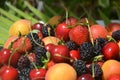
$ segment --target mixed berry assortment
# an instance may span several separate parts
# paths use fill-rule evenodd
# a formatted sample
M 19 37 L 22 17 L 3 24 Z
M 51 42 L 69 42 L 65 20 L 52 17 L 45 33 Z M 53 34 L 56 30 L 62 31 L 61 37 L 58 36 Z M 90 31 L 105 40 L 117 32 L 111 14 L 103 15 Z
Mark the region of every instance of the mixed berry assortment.
M 23 36 L 21 32 L 19 32 L 19 35 L 10 36 L 10 37 L 5 43 L 5 45 L 0 47 L 0 79 L 3 80 L 54 80 L 57 78 L 48 78 L 46 75 L 49 69 L 50 69 L 55 65 L 60 63 L 64 63 L 69 65 L 75 70 L 75 74 L 76 74 L 73 79 L 71 77 L 71 80 L 116 80 L 114 79 L 120 80 L 120 77 L 115 77 L 118 75 L 120 76 L 120 72 L 114 72 L 118 70 L 116 70 L 112 73 L 116 73 L 117 74 L 106 74 L 107 72 L 104 66 L 106 62 L 110 60 L 117 61 L 119 65 L 116 67 L 120 68 L 120 64 L 119 60 L 120 56 L 119 57 L 120 37 L 120 30 L 118 29 L 110 34 L 109 31 L 102 26 L 98 24 L 89 24 L 88 20 L 86 18 L 79 20 L 73 17 L 68 17 L 68 19 L 65 19 L 60 22 L 56 25 L 50 25 L 49 23 L 45 24 L 41 23 L 36 23 L 31 26 L 31 30 Z M 57 79 L 61 80 L 62 79 L 64 80 L 64 77 L 67 79 L 66 76 L 63 76 L 60 74 Z M 68 75 L 70 78 L 69 73 L 65 75 Z M 113 77 L 109 76 L 113 75 Z M 61 77 L 63 78 L 58 78 Z

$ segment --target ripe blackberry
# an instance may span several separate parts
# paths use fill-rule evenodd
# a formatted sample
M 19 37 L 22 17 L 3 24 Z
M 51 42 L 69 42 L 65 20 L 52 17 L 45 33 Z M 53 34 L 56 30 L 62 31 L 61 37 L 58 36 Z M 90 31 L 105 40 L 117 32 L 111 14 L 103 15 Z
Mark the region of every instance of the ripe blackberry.
M 97 78 L 100 78 L 102 76 L 103 72 L 99 64 L 96 63 L 92 64 L 89 67 L 90 72 L 91 74 L 94 75 L 94 78 L 97 79 Z M 94 70 L 93 69 L 94 69 Z M 94 72 L 93 72 L 94 71 Z M 93 74 L 94 73 L 94 74 Z
M 36 60 L 36 65 L 38 66 L 42 66 L 43 64 L 41 60 L 42 57 L 47 58 L 46 55 L 47 50 L 43 47 L 41 46 L 37 47 L 35 47 L 34 52 L 35 52 Z
M 71 40 L 69 41 L 67 41 L 65 45 L 67 46 L 69 50 L 77 50 L 78 47 L 76 43 Z
M 42 33 L 43 37 L 50 36 L 48 35 L 53 36 L 54 36 L 54 30 L 51 25 L 47 24 L 46 26 L 45 24 L 42 28 Z
M 30 80 L 29 77 L 29 73 L 31 69 L 29 68 L 25 68 L 19 71 L 18 80 Z
M 107 43 L 107 39 L 103 38 L 97 38 L 94 40 L 94 44 L 100 45 L 102 47 Z
M 120 30 L 116 30 L 118 31 L 114 31 L 112 34 L 112 36 L 116 41 L 120 40 Z
M 78 76 L 82 75 L 83 74 L 87 73 L 87 68 L 85 62 L 82 60 L 76 60 L 75 62 L 74 60 L 73 66 L 76 71 Z
M 93 47 L 91 43 L 89 42 L 84 42 L 84 43 L 80 45 L 80 53 L 81 59 L 85 61 L 89 61 L 94 57 L 93 52 Z
M 25 68 L 29 68 L 30 66 L 30 62 L 27 56 L 22 55 L 19 59 L 17 65 L 18 65 L 18 69 L 20 69 L 20 70 Z
M 38 45 L 42 44 L 42 42 L 39 38 L 38 34 L 36 33 L 32 33 L 32 32 L 28 34 L 27 37 L 31 40 L 33 49 L 35 46 L 40 46 Z

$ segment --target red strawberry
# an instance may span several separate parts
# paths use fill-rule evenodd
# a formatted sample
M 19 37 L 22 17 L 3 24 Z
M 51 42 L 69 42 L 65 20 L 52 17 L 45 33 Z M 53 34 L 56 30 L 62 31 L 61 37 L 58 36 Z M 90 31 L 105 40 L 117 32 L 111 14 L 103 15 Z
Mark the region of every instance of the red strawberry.
M 106 38 L 108 34 L 109 35 L 108 31 L 103 27 L 104 26 L 99 25 L 93 25 L 89 28 L 91 29 L 92 36 L 94 40 L 97 38 L 101 37 L 102 38 Z
M 15 50 L 17 50 L 17 52 L 22 53 L 29 51 L 30 51 L 31 47 L 32 47 L 30 39 L 25 37 L 21 37 L 21 38 L 14 42 L 12 48 Z
M 88 27 L 84 27 L 80 25 L 79 25 L 75 27 L 70 30 L 69 34 L 70 40 L 75 41 L 73 42 L 77 42 L 75 43 L 79 45 L 82 44 L 84 42 L 89 40 L 89 32 L 87 28 Z

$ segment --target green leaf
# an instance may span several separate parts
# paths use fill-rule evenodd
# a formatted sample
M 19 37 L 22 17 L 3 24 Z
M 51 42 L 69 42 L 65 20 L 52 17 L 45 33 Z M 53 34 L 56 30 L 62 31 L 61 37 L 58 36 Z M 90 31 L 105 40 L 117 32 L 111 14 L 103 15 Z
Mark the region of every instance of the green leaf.
M 46 4 L 43 6 L 51 13 L 55 16 L 56 15 L 60 15 L 54 11 L 51 7 Z
M 0 19 L 1 21 L 6 23 L 7 25 L 11 26 L 14 22 L 5 17 L 1 16 L 0 15 Z
M 24 12 L 19 9 L 18 9 L 14 6 L 9 3 L 6 3 L 6 4 L 9 8 L 13 10 L 20 15 L 26 19 L 30 20 L 34 23 L 38 22 L 39 21 L 28 14 Z
M 0 13 L 5 16 L 9 18 L 10 20 L 15 21 L 19 20 L 20 18 L 17 17 L 10 13 L 6 11 L 1 8 L 0 9 Z
M 100 15 L 100 16 L 104 22 L 106 26 L 109 22 L 110 24 L 110 20 L 99 8 L 98 11 Z
M 113 2 L 115 6 L 114 7 L 117 13 L 118 17 L 119 21 L 120 19 L 120 9 L 119 5 L 115 2 Z
M 49 20 L 49 17 L 45 15 L 41 12 L 39 11 L 28 3 L 28 2 L 25 1 L 25 3 L 30 10 L 39 18 L 43 21 L 46 22 Z
M 110 4 L 110 0 L 98 0 L 98 4 L 103 7 L 105 8 L 109 6 Z

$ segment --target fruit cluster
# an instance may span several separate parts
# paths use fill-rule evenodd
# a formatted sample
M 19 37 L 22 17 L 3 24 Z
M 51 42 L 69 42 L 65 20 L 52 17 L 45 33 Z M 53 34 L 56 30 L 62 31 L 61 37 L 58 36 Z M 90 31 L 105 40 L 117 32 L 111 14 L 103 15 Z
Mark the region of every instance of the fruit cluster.
M 66 19 L 51 22 L 46 24 L 41 22 L 33 24 L 31 24 L 31 22 L 27 20 L 20 20 L 16 22 L 10 27 L 9 34 L 10 36 L 3 46 L 1 46 L 0 51 L 0 80 L 120 80 L 120 53 L 119 55 L 120 47 L 120 24 L 116 23 L 112 24 L 110 23 L 108 26 L 104 27 L 99 24 L 94 24 L 89 19 L 85 18 L 79 20 L 73 17 L 69 17 Z M 57 22 L 60 21 L 59 23 Z

